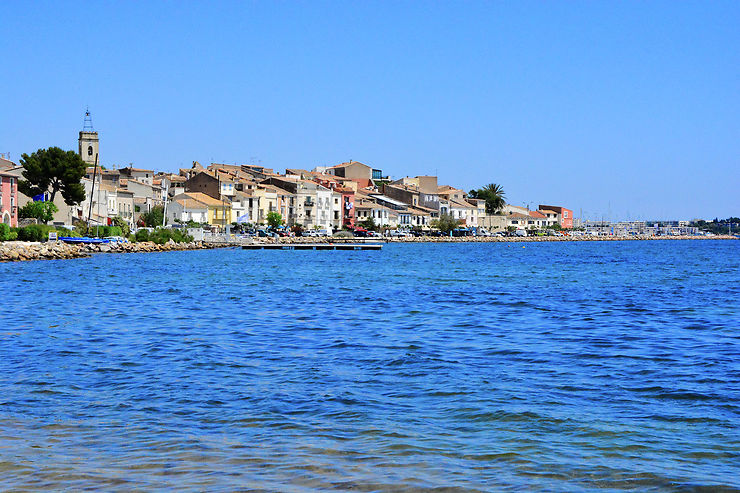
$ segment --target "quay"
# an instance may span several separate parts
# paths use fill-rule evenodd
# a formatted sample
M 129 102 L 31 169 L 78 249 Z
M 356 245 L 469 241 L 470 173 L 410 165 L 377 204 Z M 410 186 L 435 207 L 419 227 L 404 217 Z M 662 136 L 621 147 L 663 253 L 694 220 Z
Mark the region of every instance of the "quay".
M 292 244 L 276 243 L 254 243 L 250 244 L 242 245 L 242 249 L 246 249 L 255 250 L 259 249 L 280 250 L 382 250 L 382 244 L 374 244 L 364 243 L 360 244 L 356 243 L 296 243 Z

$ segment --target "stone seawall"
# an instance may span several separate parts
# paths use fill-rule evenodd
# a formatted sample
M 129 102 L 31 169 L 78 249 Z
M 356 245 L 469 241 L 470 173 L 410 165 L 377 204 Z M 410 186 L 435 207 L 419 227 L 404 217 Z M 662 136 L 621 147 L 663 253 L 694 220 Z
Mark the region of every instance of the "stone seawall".
M 182 250 L 196 250 L 216 248 L 220 248 L 224 246 L 201 242 L 183 243 L 177 243 L 171 242 L 163 245 L 159 245 L 152 242 L 127 243 L 89 244 L 67 244 L 63 242 L 49 242 L 45 243 L 12 241 L 0 243 L 0 262 L 11 261 L 43 260 L 58 259 L 67 259 L 88 257 L 94 253 L 129 253 L 160 252 Z

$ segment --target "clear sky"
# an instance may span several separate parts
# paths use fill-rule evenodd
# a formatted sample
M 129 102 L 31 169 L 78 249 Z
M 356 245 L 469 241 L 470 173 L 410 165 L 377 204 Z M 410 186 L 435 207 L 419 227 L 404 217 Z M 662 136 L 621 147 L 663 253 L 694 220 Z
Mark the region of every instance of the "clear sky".
M 21 154 L 52 145 L 74 150 L 88 104 L 101 139 L 100 162 L 174 171 L 193 162 L 261 163 L 278 171 L 359 160 L 395 177 L 437 173 L 441 182 L 469 190 L 492 182 L 503 184 L 509 203 L 565 205 L 588 219 L 712 218 L 740 214 L 740 1 L 599 2 L 266 1 L 254 2 L 1 2 L 0 150 L 17 162 Z

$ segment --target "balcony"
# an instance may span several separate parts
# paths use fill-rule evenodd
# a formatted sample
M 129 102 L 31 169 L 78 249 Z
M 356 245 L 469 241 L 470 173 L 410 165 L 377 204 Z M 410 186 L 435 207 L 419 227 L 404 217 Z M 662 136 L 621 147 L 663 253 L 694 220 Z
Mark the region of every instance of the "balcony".
M 307 207 L 313 207 L 315 204 L 315 202 L 309 199 L 306 199 L 304 203 L 304 206 Z

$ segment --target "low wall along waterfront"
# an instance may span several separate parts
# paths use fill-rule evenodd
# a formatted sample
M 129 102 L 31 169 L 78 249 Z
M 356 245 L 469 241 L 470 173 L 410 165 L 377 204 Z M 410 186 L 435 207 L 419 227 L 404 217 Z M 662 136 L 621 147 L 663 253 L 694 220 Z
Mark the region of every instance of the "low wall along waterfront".
M 48 260 L 53 259 L 67 259 L 88 257 L 94 253 L 127 253 L 160 252 L 182 250 L 198 250 L 224 247 L 224 246 L 201 242 L 183 243 L 176 243 L 172 242 L 161 245 L 150 242 L 126 243 L 80 244 L 67 244 L 61 241 L 44 243 L 11 241 L 0 243 L 0 261 Z

